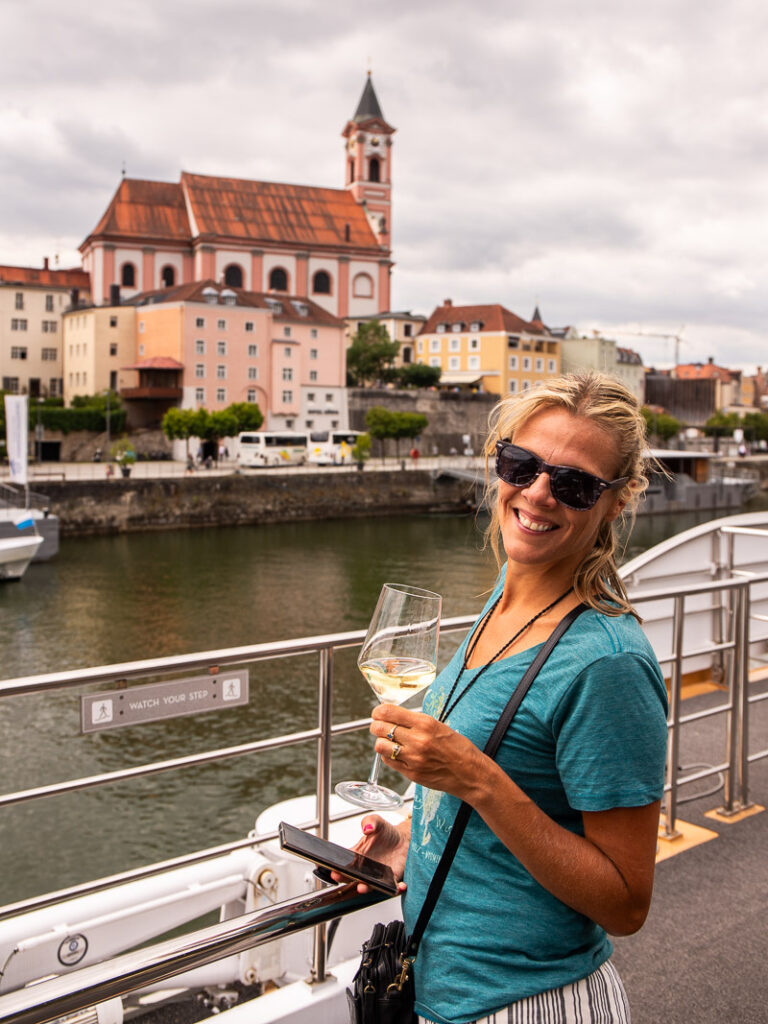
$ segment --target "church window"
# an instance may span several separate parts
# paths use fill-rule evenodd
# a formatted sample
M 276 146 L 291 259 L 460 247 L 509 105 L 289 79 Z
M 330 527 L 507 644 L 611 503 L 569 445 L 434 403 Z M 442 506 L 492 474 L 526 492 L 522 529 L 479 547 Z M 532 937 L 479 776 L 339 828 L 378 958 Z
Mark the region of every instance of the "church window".
M 226 267 L 224 274 L 224 282 L 228 287 L 243 288 L 243 272 L 241 267 L 237 264 L 231 264 Z
M 411 346 L 404 346 L 402 349 L 402 361 L 404 365 L 412 364 L 413 359 L 413 355 Z
M 175 285 L 175 269 L 172 265 L 167 265 L 162 268 L 161 275 L 161 279 L 164 287 L 171 287 Z
M 288 292 L 288 275 L 285 269 L 281 267 L 275 267 L 270 271 L 269 278 L 269 288 L 276 291 Z
M 313 292 L 317 294 L 331 294 L 331 279 L 329 275 L 326 271 L 321 270 L 316 272 L 313 277 Z
M 380 162 L 379 158 L 374 156 L 370 158 L 369 165 L 369 181 L 374 182 L 380 182 Z
M 358 273 L 353 280 L 353 297 L 369 298 L 373 297 L 373 279 L 366 273 Z
M 121 285 L 127 287 L 131 288 L 135 287 L 136 275 L 135 266 L 131 263 L 124 263 L 121 268 Z

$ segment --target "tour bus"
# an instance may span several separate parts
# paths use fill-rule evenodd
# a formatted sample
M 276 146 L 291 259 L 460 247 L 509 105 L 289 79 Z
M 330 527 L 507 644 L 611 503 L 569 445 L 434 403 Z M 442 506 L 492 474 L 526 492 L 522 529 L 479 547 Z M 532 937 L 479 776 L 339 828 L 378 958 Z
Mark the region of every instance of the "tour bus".
M 353 463 L 352 449 L 361 435 L 361 431 L 347 430 L 320 430 L 309 433 L 309 439 L 308 462 L 319 465 L 341 465 Z
M 302 464 L 307 461 L 308 449 L 308 434 L 286 431 L 250 431 L 238 434 L 237 460 L 240 466 L 245 468 L 252 467 L 277 466 Z

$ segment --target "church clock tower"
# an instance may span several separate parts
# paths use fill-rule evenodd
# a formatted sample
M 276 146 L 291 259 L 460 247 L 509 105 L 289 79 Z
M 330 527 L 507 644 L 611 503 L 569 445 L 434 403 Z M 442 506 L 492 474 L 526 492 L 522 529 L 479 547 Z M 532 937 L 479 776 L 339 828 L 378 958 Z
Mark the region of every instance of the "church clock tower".
M 391 244 L 391 181 L 392 137 L 395 131 L 385 120 L 373 86 L 370 71 L 355 113 L 341 133 L 346 140 L 346 187 L 364 207 L 379 243 L 389 251 Z

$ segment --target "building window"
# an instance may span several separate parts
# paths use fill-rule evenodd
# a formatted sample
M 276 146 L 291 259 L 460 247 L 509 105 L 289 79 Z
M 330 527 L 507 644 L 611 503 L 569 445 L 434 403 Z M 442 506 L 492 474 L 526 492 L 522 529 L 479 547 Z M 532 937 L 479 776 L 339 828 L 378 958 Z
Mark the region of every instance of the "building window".
M 45 312 L 54 312 L 54 298 L 52 294 L 46 294 L 45 299 Z
M 202 339 L 196 339 L 195 344 L 195 353 L 198 355 L 205 355 L 205 341 Z
M 116 316 L 110 316 L 109 320 L 109 324 L 110 328 L 116 328 L 118 325 L 118 317 Z
M 548 359 L 548 373 L 556 373 L 556 361 L 553 359 Z
M 144 333 L 145 329 L 145 323 L 142 319 L 138 324 L 139 333 Z
M 316 348 L 311 348 L 310 351 L 310 359 L 315 361 L 318 357 L 318 349 Z
M 312 403 L 316 400 L 316 396 L 314 392 L 310 392 L 308 393 L 307 394 L 307 399 L 308 403 Z
M 231 264 L 226 267 L 224 275 L 224 282 L 228 287 L 241 288 L 243 287 L 243 272 L 241 267 L 236 264 Z
M 195 374 L 196 378 L 205 378 L 206 374 L 205 373 L 205 365 L 198 362 L 195 366 Z
M 222 364 L 218 364 L 216 368 L 216 373 L 217 379 L 226 379 L 226 366 Z
M 512 394 L 517 393 L 518 389 L 518 384 L 517 380 L 513 379 L 509 383 L 509 392 Z
M 121 285 L 130 288 L 135 288 L 136 274 L 135 266 L 131 263 L 124 263 L 121 268 Z
M 403 364 L 411 364 L 413 359 L 412 348 L 411 346 L 403 346 L 401 352 L 401 356 Z
M 451 325 L 451 331 L 455 333 L 460 333 L 464 325 L 460 322 L 456 322 Z
M 227 352 L 227 345 L 226 341 L 220 340 L 217 343 L 217 355 L 222 356 L 226 356 Z
M 293 381 L 293 372 L 292 368 L 286 368 L 288 367 L 282 369 L 282 377 L 283 381 Z
M 531 381 L 529 380 L 523 380 L 522 383 L 522 390 L 526 390 L 530 389 L 531 385 Z
M 275 267 L 270 272 L 268 282 L 268 287 L 272 290 L 282 292 L 288 292 L 288 275 L 285 269 L 279 267 Z
M 216 398 L 217 402 L 222 403 L 226 401 L 226 389 L 222 387 L 218 387 L 216 391 Z
M 11 349 L 11 358 L 14 359 L 26 360 L 28 351 L 26 347 L 14 346 Z
M 197 403 L 205 403 L 205 389 L 202 387 L 196 387 L 195 392 L 195 399 Z
M 63 392 L 63 381 L 59 378 L 50 378 L 49 383 L 49 396 L 52 397 L 60 396 Z
M 24 310 L 24 296 L 22 292 L 15 292 L 15 309 L 20 310 Z
M 12 377 L 4 376 L 2 379 L 2 388 L 3 390 L 12 394 L 19 394 L 19 377 Z
M 41 324 L 43 334 L 44 333 L 57 333 L 57 322 L 55 321 L 43 320 Z
M 543 372 L 544 362 L 543 358 L 537 358 L 535 361 L 535 366 L 536 372 Z
M 446 331 L 447 325 L 444 323 L 439 323 L 436 328 L 437 333 L 445 333 Z
M 419 354 L 423 354 L 424 347 L 424 343 L 422 339 L 418 339 L 417 342 L 417 351 Z
M 22 319 L 13 318 L 11 322 L 11 331 L 27 331 L 27 320 L 22 318 Z
M 172 265 L 167 265 L 162 268 L 161 275 L 161 279 L 163 287 L 173 287 L 175 284 L 175 269 Z
M 42 361 L 56 361 L 58 356 L 58 352 L 57 348 L 48 348 L 44 347 L 42 350 Z
M 315 328 L 311 328 L 310 331 L 310 338 L 313 339 L 317 339 L 318 335 L 318 330 Z
M 227 329 L 227 323 L 225 319 L 218 319 L 217 324 L 217 330 L 223 331 Z
M 252 366 L 248 368 L 248 380 L 258 380 L 258 367 Z
M 253 332 L 254 328 L 254 322 L 252 321 L 246 321 L 245 324 L 245 331 L 248 332 Z
M 254 343 L 248 344 L 248 357 L 253 358 L 258 357 L 258 345 Z
M 519 346 L 519 338 L 512 336 L 508 336 L 508 348 L 513 349 L 517 349 Z
M 195 326 L 198 328 L 203 328 L 205 325 L 205 321 L 204 317 L 197 317 L 195 322 Z
M 468 357 L 468 369 L 473 370 L 480 370 L 480 359 L 479 355 L 473 355 Z
M 460 351 L 461 338 L 451 338 L 449 344 L 449 351 L 456 352 Z
M 318 294 L 331 294 L 331 279 L 329 274 L 323 270 L 319 270 L 313 276 L 313 293 Z
M 458 371 L 460 368 L 460 356 L 449 356 L 449 370 Z
M 284 326 L 283 329 L 283 336 L 287 338 L 291 338 L 291 327 L 289 326 Z
M 403 325 L 403 336 L 407 338 L 412 337 L 412 324 L 407 323 Z
M 429 345 L 429 351 L 434 353 L 436 352 L 440 352 L 441 348 L 441 344 L 440 339 L 434 338 L 430 338 Z
M 117 343 L 110 343 L 109 352 L 110 356 L 118 356 L 118 347 Z
M 284 357 L 287 358 L 291 358 L 292 354 L 292 349 L 290 346 L 286 346 L 283 351 L 284 353 Z
M 368 180 L 371 182 L 380 182 L 380 159 L 376 156 L 372 156 L 369 161 L 369 171 Z
M 373 280 L 369 274 L 365 273 L 357 273 L 353 279 L 353 297 L 366 298 L 373 298 L 374 290 Z
M 144 357 L 145 353 L 145 348 L 144 344 L 140 344 L 139 347 L 139 355 Z
M 523 357 L 522 367 L 523 371 L 530 371 L 531 367 L 531 358 L 528 356 Z
M 430 358 L 429 365 L 433 367 L 441 367 L 441 362 L 440 357 L 431 356 Z
M 480 322 L 476 321 L 470 323 L 470 330 L 473 331 L 479 331 L 481 327 L 481 326 Z
M 318 373 L 316 370 L 313 370 L 309 371 L 309 378 L 310 382 L 317 382 L 318 377 Z
M 518 355 L 509 355 L 509 369 L 515 372 L 518 368 Z
M 257 394 L 256 389 L 250 387 L 247 391 L 247 401 L 250 403 L 255 403 L 257 398 Z
M 293 399 L 293 394 L 292 390 L 282 390 L 282 403 L 292 403 Z

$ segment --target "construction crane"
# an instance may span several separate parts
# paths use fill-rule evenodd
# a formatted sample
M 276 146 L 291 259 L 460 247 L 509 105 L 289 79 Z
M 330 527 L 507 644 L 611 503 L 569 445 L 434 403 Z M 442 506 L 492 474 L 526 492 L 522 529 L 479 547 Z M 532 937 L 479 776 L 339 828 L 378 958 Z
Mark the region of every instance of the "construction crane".
M 682 334 L 686 325 L 682 325 L 677 333 L 664 333 L 640 330 L 634 331 L 610 331 L 609 333 L 618 335 L 631 336 L 651 337 L 672 340 L 674 343 L 674 367 L 676 368 L 679 364 L 679 357 L 680 347 L 683 343 Z

